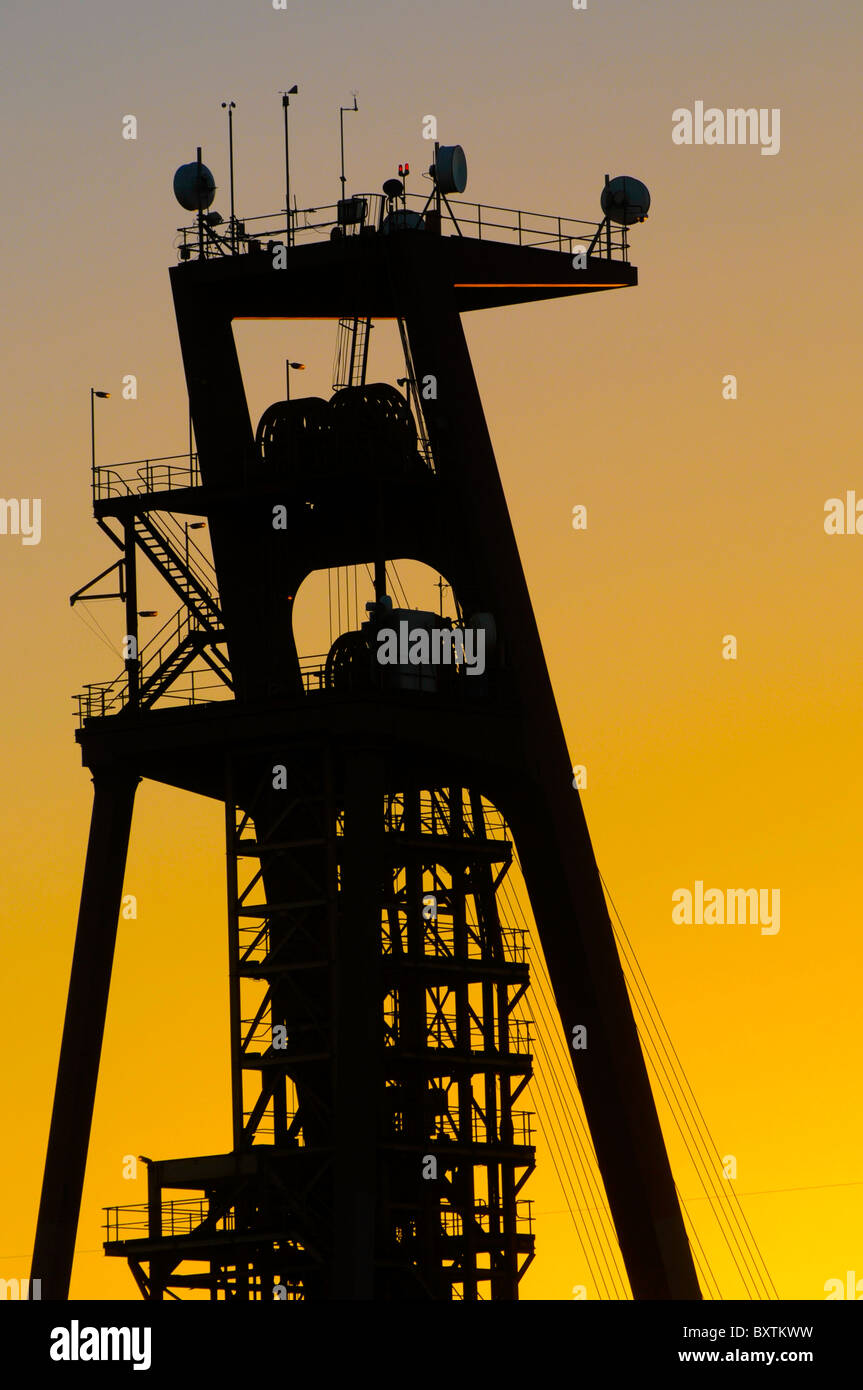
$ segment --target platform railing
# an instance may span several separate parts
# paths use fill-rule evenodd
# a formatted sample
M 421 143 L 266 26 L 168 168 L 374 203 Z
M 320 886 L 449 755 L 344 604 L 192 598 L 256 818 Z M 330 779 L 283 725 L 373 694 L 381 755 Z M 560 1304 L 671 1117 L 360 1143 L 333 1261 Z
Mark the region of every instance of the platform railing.
M 155 1239 L 190 1235 L 210 1216 L 210 1204 L 206 1198 L 185 1198 L 159 1202 L 160 1220 L 160 1230 L 152 1234 Z M 147 1203 L 105 1207 L 105 1237 L 106 1243 L 127 1239 L 146 1239 L 150 1234 L 150 1222 L 151 1208 Z M 216 1225 L 218 1230 L 233 1230 L 235 1225 L 234 1211 L 230 1210 L 218 1218 Z
M 118 713 L 128 703 L 128 679 L 125 671 L 111 680 L 87 684 L 73 699 L 77 701 L 79 728 L 85 719 L 95 717 L 101 718 Z M 211 703 L 215 698 L 232 698 L 223 682 L 210 680 L 210 670 L 203 672 L 197 670 L 180 674 L 158 699 L 181 705 Z M 181 630 L 183 615 L 190 611 L 181 609 L 141 651 L 141 684 L 158 667 L 170 642 L 179 645 L 186 633 Z M 330 693 L 326 680 L 326 656 L 320 655 L 299 657 L 299 672 L 304 695 L 319 695 Z M 293 698 L 296 692 L 292 684 L 287 690 L 282 682 L 268 691 L 271 697 Z M 515 933 L 508 939 L 516 949 L 510 959 L 522 961 L 526 960 L 526 950 Z M 206 634 L 207 628 L 194 622 L 191 629 Z M 335 690 L 334 695 L 338 698 L 343 692 Z M 161 638 L 159 647 L 152 645 Z
M 629 261 L 628 228 L 551 214 L 537 213 L 449 198 L 441 207 L 441 235 L 465 235 L 484 241 L 513 243 L 520 246 L 543 248 L 573 255 L 581 248 L 604 260 Z M 294 211 L 292 221 L 292 245 L 330 239 L 334 228 L 349 238 L 381 229 L 389 206 L 381 194 L 357 194 L 355 200 L 365 205 L 365 216 L 355 224 L 346 227 L 338 203 Z M 237 220 L 236 254 L 267 250 L 287 243 L 286 213 L 282 212 Z M 226 222 L 214 228 L 205 226 L 204 259 L 235 254 Z M 200 255 L 199 229 L 196 224 L 178 229 L 178 255 L 183 261 Z M 390 206 L 393 211 L 404 209 L 420 214 L 427 207 L 427 195 L 408 194 Z
M 88 718 L 105 718 L 118 713 L 128 705 L 128 674 L 124 671 L 112 679 L 86 684 L 74 697 L 79 729 Z M 181 673 L 159 697 L 160 703 L 183 707 L 212 703 L 217 700 L 234 698 L 232 692 L 223 681 L 214 678 L 209 667 L 206 671 L 194 670 Z M 170 646 L 178 647 L 190 630 L 205 632 L 203 628 L 189 622 L 188 610 L 180 609 L 141 651 L 140 681 L 142 685 L 159 666 Z M 304 693 L 316 693 L 326 689 L 324 658 L 317 656 L 300 659 Z
M 159 696 L 160 703 L 180 707 L 212 704 L 220 700 L 233 699 L 233 693 L 222 680 L 204 678 L 212 675 L 211 670 L 205 672 L 195 671 L 186 673 Z M 84 721 L 90 718 L 103 718 L 119 713 L 128 703 L 125 692 L 121 701 L 114 698 L 110 688 L 115 682 L 90 683 L 74 696 L 79 727 L 83 727 Z M 124 693 L 126 680 L 125 673 L 120 679 L 124 684 Z
M 504 1211 L 502 1205 L 492 1206 L 482 1198 L 474 1202 L 472 1216 L 483 1231 L 490 1234 L 493 1216 L 496 1224 L 503 1225 Z M 533 1234 L 533 1199 L 518 1198 L 515 1203 L 517 1228 L 520 1234 Z M 463 1214 L 457 1210 L 445 1208 L 440 1212 L 442 1233 L 447 1236 L 461 1237 L 463 1233 Z
M 139 656 L 139 688 L 143 688 L 159 669 L 173 650 L 177 650 L 193 632 L 206 633 L 189 609 L 181 608 L 167 621 L 141 650 Z M 125 670 L 111 680 L 89 683 L 72 698 L 76 701 L 79 727 L 83 726 L 84 720 L 93 717 L 104 718 L 118 713 L 127 705 L 129 697 L 128 675 Z M 213 690 L 230 693 L 224 682 L 213 679 L 213 673 L 209 667 L 206 672 L 188 671 L 181 674 L 158 698 L 181 705 L 208 703 L 218 697 L 211 694 Z
M 326 689 L 325 675 L 326 663 L 326 654 L 319 654 L 299 658 L 300 671 L 305 693 L 312 693 Z
M 254 1141 L 267 1140 L 274 1141 L 276 1132 L 274 1122 L 268 1122 L 266 1112 L 263 1120 L 256 1124 L 254 1130 Z M 285 1126 L 289 1129 L 296 1119 L 298 1111 L 294 1109 L 288 1109 L 285 1115 Z M 291 1142 L 297 1147 L 305 1147 L 305 1139 L 301 1128 L 299 1128 Z M 243 1111 L 243 1117 L 244 1129 L 254 1114 L 252 1109 Z M 267 1145 L 254 1144 L 255 1147 L 267 1147 Z
M 98 465 L 92 472 L 92 490 L 94 502 L 119 497 L 171 491 L 200 486 L 201 480 L 197 453 L 187 453 L 159 458 L 134 460 L 106 466 Z
M 505 1140 L 488 1138 L 485 1117 L 474 1097 L 471 1119 L 471 1141 L 476 1144 L 490 1144 L 497 1147 L 503 1142 L 506 1146 L 527 1147 L 533 1146 L 533 1127 L 534 1115 L 532 1111 L 513 1110 L 510 1114 L 512 1129 L 511 1136 Z M 438 1118 L 439 1133 L 432 1136 L 432 1143 L 436 1139 L 447 1137 L 459 1143 L 463 1136 L 459 1132 L 459 1123 L 457 1117 L 448 1113 Z M 434 1057 L 437 1050 L 432 1048 L 427 1055 Z

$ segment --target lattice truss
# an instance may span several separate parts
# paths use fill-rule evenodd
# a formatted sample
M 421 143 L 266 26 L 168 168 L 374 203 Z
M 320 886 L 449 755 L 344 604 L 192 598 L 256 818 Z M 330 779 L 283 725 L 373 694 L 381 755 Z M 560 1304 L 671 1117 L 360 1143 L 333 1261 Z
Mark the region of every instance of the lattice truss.
M 379 1251 L 382 1262 L 414 1270 L 431 1244 L 447 1298 L 510 1297 L 533 1254 L 529 1203 L 519 1196 L 534 1162 L 531 1115 L 517 1105 L 531 1077 L 531 1023 L 515 1016 L 529 985 L 526 932 L 502 925 L 494 896 L 511 863 L 512 848 L 499 814 L 469 789 L 414 789 L 386 795 L 383 811 L 384 870 L 380 887 L 381 1004 L 380 1008 L 381 1086 L 378 1100 Z M 237 867 L 234 919 L 240 1023 L 235 1070 L 242 1087 L 239 1145 L 327 1149 L 332 1115 L 328 951 L 337 935 L 345 830 L 344 812 L 325 790 L 332 776 L 310 766 L 305 780 L 292 769 L 292 790 L 279 792 L 282 808 L 273 815 L 270 793 L 261 790 L 269 835 L 261 837 L 252 814 L 235 809 L 229 832 L 229 858 Z

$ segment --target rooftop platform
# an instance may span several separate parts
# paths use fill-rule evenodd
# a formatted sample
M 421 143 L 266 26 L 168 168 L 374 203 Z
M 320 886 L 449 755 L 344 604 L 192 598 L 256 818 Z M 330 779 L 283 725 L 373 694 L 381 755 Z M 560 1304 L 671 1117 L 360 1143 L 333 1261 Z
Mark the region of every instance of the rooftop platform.
M 438 221 L 432 212 L 421 229 L 393 227 L 382 195 L 357 195 L 348 201 L 363 210 L 358 222 L 346 224 L 341 204 L 295 211 L 289 235 L 284 213 L 205 226 L 203 239 L 196 224 L 179 229 L 177 246 L 181 264 L 173 272 L 213 292 L 217 284 L 231 285 L 233 318 L 276 317 L 273 276 L 281 276 L 285 287 L 285 317 L 343 318 L 350 315 L 393 318 L 400 312 L 389 269 L 390 255 L 398 242 L 424 243 L 424 254 L 439 262 L 454 289 L 459 312 L 636 285 L 638 271 L 630 264 L 627 228 L 565 217 L 449 200 Z M 426 204 L 420 196 L 399 199 L 395 212 L 419 216 Z M 573 258 L 582 252 L 585 264 L 574 269 Z M 273 269 L 279 246 L 284 267 Z

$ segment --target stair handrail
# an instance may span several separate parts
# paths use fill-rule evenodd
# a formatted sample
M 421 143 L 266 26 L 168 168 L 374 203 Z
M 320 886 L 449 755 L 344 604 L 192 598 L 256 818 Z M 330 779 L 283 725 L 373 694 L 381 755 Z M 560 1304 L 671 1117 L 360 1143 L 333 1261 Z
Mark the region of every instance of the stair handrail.
M 146 513 L 146 526 L 153 532 L 178 567 L 194 580 L 193 587 L 201 590 L 218 613 L 218 583 L 215 569 L 202 550 L 189 537 L 189 560 L 186 564 L 185 553 L 186 535 L 174 522 L 166 523 L 160 515 L 158 522 L 153 513 Z

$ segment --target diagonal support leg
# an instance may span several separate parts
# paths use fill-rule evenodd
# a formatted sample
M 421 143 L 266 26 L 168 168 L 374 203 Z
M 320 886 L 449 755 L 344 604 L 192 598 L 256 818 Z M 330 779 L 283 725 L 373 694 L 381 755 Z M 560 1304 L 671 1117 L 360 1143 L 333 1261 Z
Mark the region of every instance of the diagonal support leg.
M 441 242 L 437 275 L 430 254 L 420 263 L 415 241 L 393 238 L 389 253 L 418 377 L 436 380 L 436 396 L 423 407 L 449 515 L 457 516 L 472 545 L 460 576 L 466 608 L 493 611 L 509 654 L 510 696 L 521 710 L 528 761 L 534 768 L 532 784 L 501 806 L 514 829 L 559 1011 L 565 1030 L 586 1021 L 590 1024 L 588 1051 L 571 1054 L 631 1285 L 635 1299 L 699 1299 L 701 1294 L 584 815 L 569 779 L 570 761 L 454 295 L 447 278 L 446 246 Z
M 107 1006 L 135 791 L 139 778 L 132 773 L 94 773 L 94 798 L 85 870 L 33 1256 L 32 1278 L 42 1279 L 42 1299 L 66 1300 L 68 1295 Z

